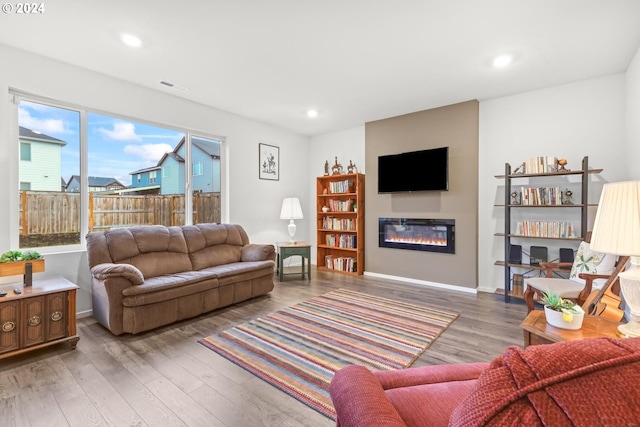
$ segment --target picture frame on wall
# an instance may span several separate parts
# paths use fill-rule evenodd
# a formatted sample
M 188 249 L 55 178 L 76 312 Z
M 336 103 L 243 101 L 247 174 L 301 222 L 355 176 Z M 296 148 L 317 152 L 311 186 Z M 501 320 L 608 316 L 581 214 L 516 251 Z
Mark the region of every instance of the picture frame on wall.
M 259 178 L 267 180 L 279 180 L 279 147 L 263 143 L 259 143 Z

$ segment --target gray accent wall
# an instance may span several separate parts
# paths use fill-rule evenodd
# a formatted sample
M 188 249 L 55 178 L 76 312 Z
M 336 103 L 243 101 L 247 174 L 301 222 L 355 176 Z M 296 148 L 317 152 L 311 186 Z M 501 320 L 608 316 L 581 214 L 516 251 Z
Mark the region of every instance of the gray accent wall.
M 476 100 L 461 103 L 376 121 L 365 123 L 365 145 L 366 173 L 365 198 L 366 202 L 365 223 L 365 272 L 475 289 L 478 285 L 477 257 L 478 247 L 478 164 L 479 104 Z M 449 146 L 449 191 L 377 194 L 377 156 L 441 147 Z M 455 254 L 450 254 L 383 248 L 378 247 L 378 217 L 456 219 L 456 245 Z

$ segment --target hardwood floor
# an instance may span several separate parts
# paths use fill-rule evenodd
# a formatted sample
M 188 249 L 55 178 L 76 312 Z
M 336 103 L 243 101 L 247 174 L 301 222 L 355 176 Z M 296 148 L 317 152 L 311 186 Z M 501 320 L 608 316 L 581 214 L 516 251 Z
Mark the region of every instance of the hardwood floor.
M 521 303 L 505 304 L 501 296 L 483 293 L 475 295 L 361 276 L 357 277 L 314 271 L 311 282 L 288 275 L 269 295 L 147 333 L 115 337 L 91 318 L 78 319 L 79 342 L 76 351 L 64 344 L 0 361 L 0 426 L 234 426 L 334 426 L 332 421 L 197 343 L 198 339 L 229 328 L 237 324 L 339 288 L 345 288 L 460 312 L 460 316 L 420 357 L 412 366 L 492 360 L 510 345 L 522 346 L 523 334 L 519 326 L 526 313 L 526 306 Z

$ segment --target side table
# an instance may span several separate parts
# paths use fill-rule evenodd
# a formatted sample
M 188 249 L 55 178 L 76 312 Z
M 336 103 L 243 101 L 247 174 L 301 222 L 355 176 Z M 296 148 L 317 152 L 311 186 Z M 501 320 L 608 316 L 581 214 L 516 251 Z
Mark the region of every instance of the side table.
M 52 277 L 33 281 L 32 286 L 25 286 L 21 283 L 2 285 L 0 289 L 6 291 L 7 295 L 0 298 L 0 359 L 63 342 L 68 342 L 74 350 L 79 338 L 76 332 L 76 291 L 79 287 L 62 277 Z M 18 289 L 22 293 L 16 294 L 12 289 Z
M 283 268 L 284 260 L 289 257 L 299 255 L 302 259 L 302 263 L 301 278 L 304 278 L 305 270 L 305 259 L 307 263 L 307 279 L 311 280 L 311 244 L 306 242 L 280 242 L 276 244 L 277 246 L 277 268 L 279 276 L 279 280 L 282 281 L 285 274 Z M 297 273 L 287 273 L 286 275 L 299 274 Z
M 575 330 L 570 330 L 558 328 L 547 324 L 545 314 L 543 310 L 532 310 L 520 325 L 523 330 L 524 336 L 524 348 L 530 345 L 547 344 L 557 342 L 576 340 L 599 337 L 622 338 L 617 332 L 617 326 L 622 323 L 596 316 L 590 315 L 585 315 L 581 329 Z

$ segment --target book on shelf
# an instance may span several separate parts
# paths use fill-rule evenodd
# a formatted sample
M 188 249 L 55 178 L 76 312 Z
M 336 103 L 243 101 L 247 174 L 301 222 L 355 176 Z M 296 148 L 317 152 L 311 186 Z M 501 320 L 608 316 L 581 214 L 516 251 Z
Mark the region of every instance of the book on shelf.
M 324 217 L 322 220 L 322 229 L 329 230 L 340 230 L 355 231 L 357 223 L 355 219 L 351 218 Z
M 575 237 L 572 223 L 559 221 L 526 221 L 520 221 L 516 223 L 516 234 L 521 236 L 534 237 L 565 238 L 571 238 Z
M 351 272 L 357 272 L 357 263 L 355 258 L 351 257 L 332 257 L 330 254 L 325 257 L 325 267 L 329 269 L 336 270 Z
M 333 212 L 352 212 L 355 201 L 353 199 L 343 200 L 329 199 L 328 204 L 329 210 Z
M 354 181 L 350 179 L 346 179 L 341 181 L 333 181 L 328 183 L 328 193 L 349 193 L 353 192 L 354 188 Z
M 343 248 L 350 248 L 352 249 L 357 248 L 357 236 L 353 235 L 341 234 L 327 234 L 325 237 L 327 247 L 328 246 Z
M 522 205 L 535 206 L 557 206 L 562 205 L 562 192 L 560 187 L 521 187 L 521 197 Z
M 525 165 L 524 169 L 524 173 L 531 174 L 557 172 L 557 157 L 549 156 L 537 156 L 527 158 L 524 163 Z

